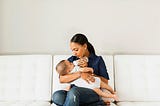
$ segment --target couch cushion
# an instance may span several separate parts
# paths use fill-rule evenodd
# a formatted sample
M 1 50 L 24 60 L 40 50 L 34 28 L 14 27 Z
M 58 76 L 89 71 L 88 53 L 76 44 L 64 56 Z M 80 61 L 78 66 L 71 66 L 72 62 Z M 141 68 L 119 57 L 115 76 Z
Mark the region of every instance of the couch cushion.
M 53 61 L 54 59 L 53 65 L 54 63 L 53 76 L 53 92 L 57 90 L 63 89 L 69 84 L 60 84 L 59 81 L 59 76 L 55 69 L 56 66 L 59 61 L 63 59 L 68 59 L 66 58 L 70 57 L 70 55 L 55 55 Z M 103 58 L 105 62 L 109 75 L 110 79 L 109 81 L 110 87 L 111 85 L 113 89 L 114 87 L 114 82 L 113 78 L 114 80 L 113 76 L 114 78 L 113 73 L 113 56 L 109 55 L 102 55 Z
M 0 102 L 0 106 L 50 106 L 50 103 L 48 102 L 43 102 L 37 101 L 39 102 L 35 101 L 11 101 L 7 102 Z
M 116 106 L 160 106 L 160 102 L 120 102 L 116 104 L 118 105 Z
M 0 56 L 0 101 L 4 101 L 23 100 L 40 100 L 47 101 L 51 100 L 51 85 L 52 65 L 52 56 L 50 55 L 10 55 L 6 56 Z
M 112 103 L 111 102 L 109 106 L 118 106 L 116 104 Z M 52 104 L 50 105 L 52 106 L 58 106 L 54 104 L 54 103 Z M 0 104 L 0 106 L 1 106 L 1 105 Z M 98 104 L 98 106 L 99 106 L 99 105 Z
M 160 101 L 160 83 L 159 85 L 160 79 L 160 56 L 156 55 L 116 55 L 114 59 L 115 65 L 115 85 L 120 101 Z

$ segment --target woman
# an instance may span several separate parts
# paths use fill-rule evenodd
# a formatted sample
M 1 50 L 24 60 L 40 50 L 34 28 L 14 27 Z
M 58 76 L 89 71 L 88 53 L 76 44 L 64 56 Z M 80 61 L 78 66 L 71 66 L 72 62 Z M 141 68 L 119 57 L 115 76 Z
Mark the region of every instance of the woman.
M 70 47 L 72 51 L 73 54 L 74 55 L 67 59 L 71 62 L 72 62 L 81 58 L 85 56 L 88 57 L 88 63 L 84 61 L 79 61 L 78 64 L 79 66 L 83 67 L 87 66 L 93 68 L 94 72 L 94 74 L 98 76 L 106 83 L 108 83 L 109 78 L 105 64 L 101 56 L 97 56 L 95 53 L 94 47 L 92 46 L 85 35 L 81 34 L 77 34 L 73 36 L 70 42 Z M 63 90 L 56 91 L 53 95 L 52 97 L 52 101 L 56 104 L 60 106 L 62 105 L 65 106 L 105 106 L 105 104 L 101 98 L 92 90 L 91 89 L 83 88 L 75 86 L 71 86 L 73 87 L 68 92 Z M 62 83 L 71 82 L 75 80 L 76 79 L 80 78 L 80 77 L 84 79 L 88 82 L 90 81 L 94 82 L 94 77 L 88 73 L 74 73 L 68 75 L 60 76 L 60 82 Z

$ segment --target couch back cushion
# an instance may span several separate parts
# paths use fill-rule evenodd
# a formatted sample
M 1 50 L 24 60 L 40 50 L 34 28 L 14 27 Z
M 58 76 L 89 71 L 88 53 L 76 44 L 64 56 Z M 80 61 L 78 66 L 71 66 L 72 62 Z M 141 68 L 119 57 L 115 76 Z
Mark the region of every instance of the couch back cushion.
M 57 73 L 55 68 L 59 61 L 63 60 L 61 59 L 66 59 L 70 57 L 70 55 L 55 55 L 53 61 L 54 59 L 53 65 L 54 63 L 53 74 L 53 92 L 57 91 L 55 90 L 60 90 L 65 88 L 68 84 L 63 84 L 59 83 L 59 77 L 58 73 Z M 109 81 L 110 87 L 111 85 L 114 89 L 114 80 L 113 76 L 114 78 L 113 69 L 113 56 L 109 55 L 102 55 L 103 60 L 104 59 L 109 75 L 110 79 Z
M 120 101 L 160 101 L 160 83 L 159 85 L 160 79 L 160 56 L 158 55 L 116 55 L 114 59 L 115 67 L 115 87 L 117 92 L 120 99 Z
M 4 101 L 23 100 L 27 100 L 25 101 L 32 100 L 38 100 L 49 101 L 51 98 L 51 83 L 52 77 L 51 79 L 52 71 L 52 56 L 50 55 L 9 55 L 7 56 L 0 56 L 0 101 Z

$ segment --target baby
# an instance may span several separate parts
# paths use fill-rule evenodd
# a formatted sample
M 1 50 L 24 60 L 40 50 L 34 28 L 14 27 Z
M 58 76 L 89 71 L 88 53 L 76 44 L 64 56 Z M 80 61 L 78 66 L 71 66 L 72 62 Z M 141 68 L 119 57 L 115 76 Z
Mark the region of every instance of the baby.
M 100 79 L 99 77 L 95 77 L 94 76 L 95 80 L 94 82 L 89 82 L 89 83 L 85 81 L 85 80 L 81 78 L 77 79 L 70 83 L 73 84 L 74 84 L 79 87 L 83 87 L 92 89 L 100 96 L 107 98 L 112 98 L 117 101 L 118 101 L 118 97 L 115 94 L 115 93 L 111 87 Z M 93 69 L 88 67 L 84 67 L 82 68 L 78 66 L 76 62 L 74 62 L 72 63 L 67 60 L 63 60 L 59 62 L 56 67 L 56 70 L 59 74 L 61 76 L 68 74 L 74 73 L 77 72 L 88 72 L 93 73 Z M 106 93 L 101 90 L 100 88 L 103 88 L 109 90 L 111 94 Z M 70 85 L 69 88 L 68 86 L 66 90 L 69 90 L 70 89 Z

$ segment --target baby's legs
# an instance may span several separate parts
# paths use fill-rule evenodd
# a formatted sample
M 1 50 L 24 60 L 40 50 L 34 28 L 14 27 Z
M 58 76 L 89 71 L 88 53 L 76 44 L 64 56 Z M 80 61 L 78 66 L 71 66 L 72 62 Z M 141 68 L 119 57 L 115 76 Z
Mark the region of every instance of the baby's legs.
M 112 94 L 110 94 L 103 92 L 101 89 L 97 88 L 92 89 L 100 96 L 108 98 L 114 98 L 114 95 Z
M 113 95 L 115 93 L 111 87 L 107 84 L 101 80 L 100 87 L 106 89 L 112 93 Z
M 112 98 L 117 101 L 118 101 L 118 98 L 116 94 L 110 86 L 101 80 L 100 86 L 102 87 L 100 88 L 108 89 L 106 90 L 110 91 L 111 94 L 109 94 L 105 92 L 108 96 L 111 96 L 108 98 Z

